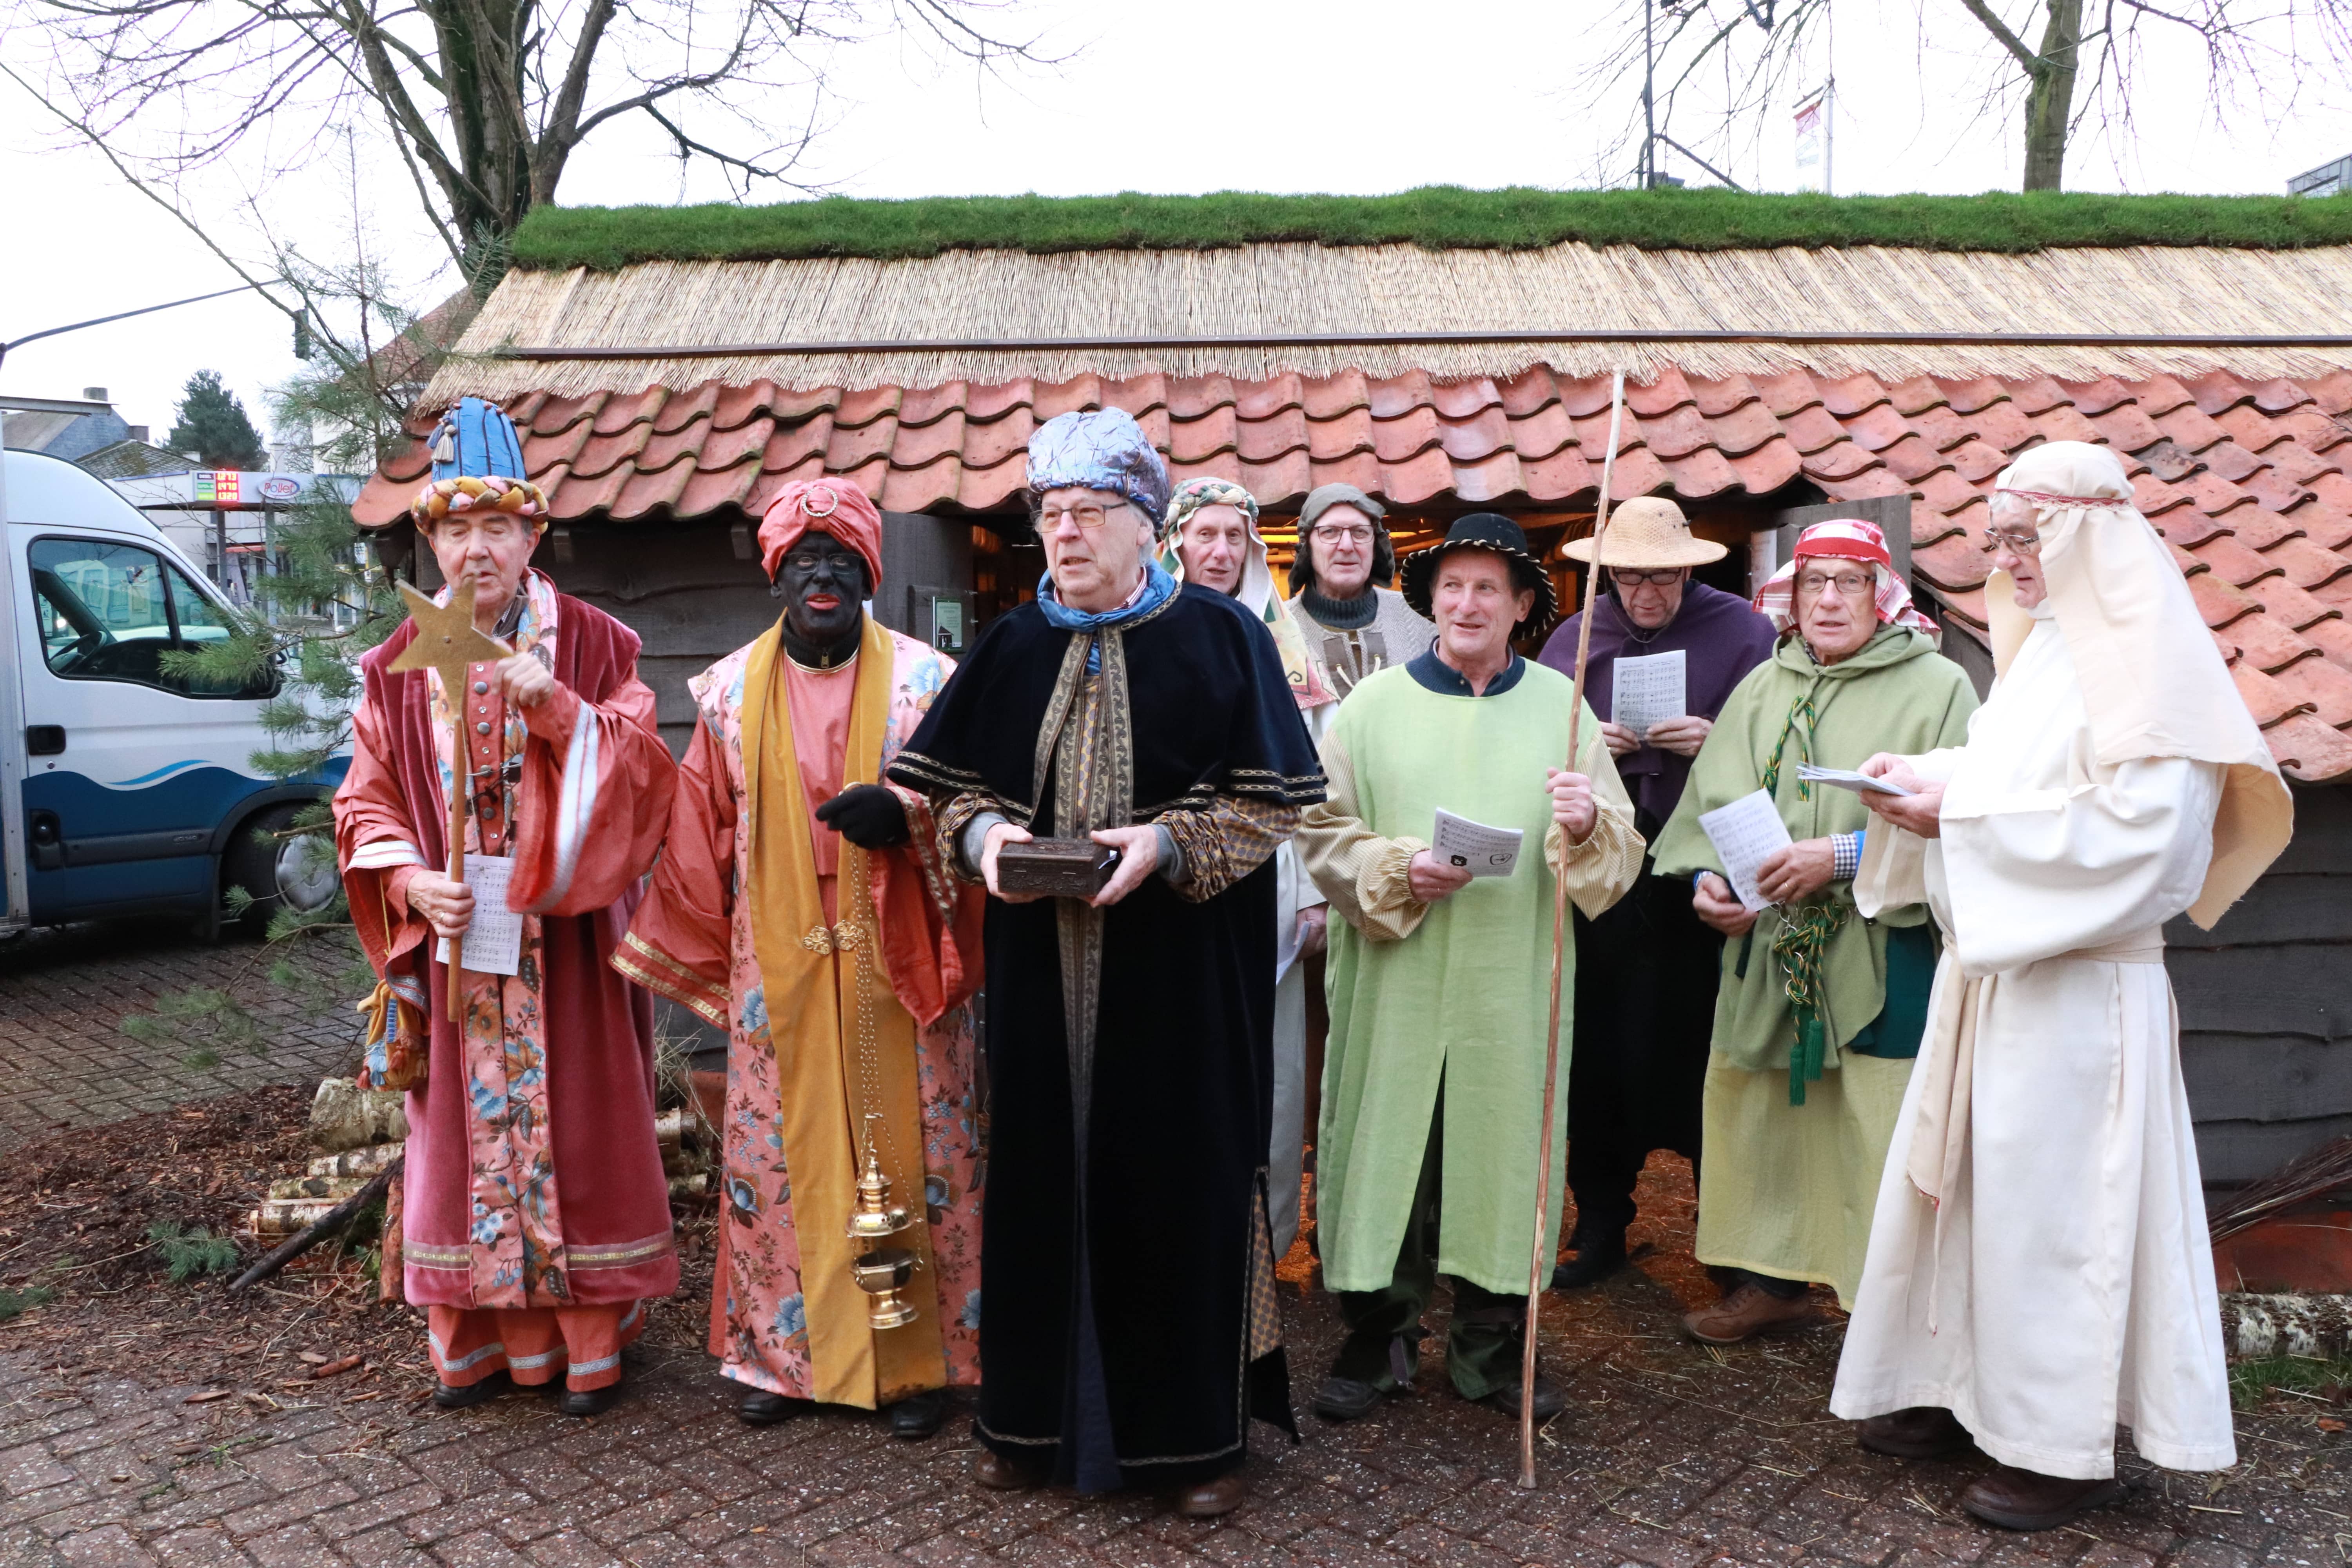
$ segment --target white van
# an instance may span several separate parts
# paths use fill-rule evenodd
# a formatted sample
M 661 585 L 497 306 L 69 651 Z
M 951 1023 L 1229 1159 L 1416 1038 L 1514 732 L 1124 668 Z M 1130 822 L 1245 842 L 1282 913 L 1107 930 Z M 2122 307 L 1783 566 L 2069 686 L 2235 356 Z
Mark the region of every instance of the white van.
M 37 453 L 7 450 L 0 479 L 6 527 L 0 560 L 0 834 L 5 834 L 5 908 L 0 932 L 101 916 L 183 912 L 216 930 L 227 888 L 243 886 L 265 914 L 279 905 L 315 910 L 331 900 L 337 877 L 330 858 L 307 853 L 292 840 L 262 842 L 257 834 L 283 827 L 303 803 L 333 790 L 348 762 L 339 756 L 320 777 L 283 782 L 256 773 L 249 758 L 271 743 L 257 719 L 280 682 L 276 672 L 231 690 L 166 674 L 158 655 L 227 637 L 230 618 L 219 592 L 172 548 L 159 529 L 102 481 L 72 464 Z

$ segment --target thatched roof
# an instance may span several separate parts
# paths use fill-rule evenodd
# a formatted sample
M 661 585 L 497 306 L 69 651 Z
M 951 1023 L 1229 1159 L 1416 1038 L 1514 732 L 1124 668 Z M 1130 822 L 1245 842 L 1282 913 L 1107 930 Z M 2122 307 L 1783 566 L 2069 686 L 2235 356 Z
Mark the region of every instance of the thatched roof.
M 1201 251 L 951 251 L 926 258 L 644 263 L 614 271 L 513 272 L 500 284 L 427 392 L 428 405 L 467 393 L 499 398 L 699 384 L 866 387 L 1159 374 L 1258 380 L 1285 374 L 1507 377 L 1538 364 L 1574 377 L 1622 366 L 1645 382 L 1671 365 L 1696 378 L 1794 371 L 1900 381 L 1914 376 L 2193 377 L 2224 368 L 2242 377 L 2315 376 L 2352 365 L 2352 245 L 2282 251 L 2156 247 L 1998 255 L 1876 247 L 1694 252 L 1567 244 L 1526 252 L 1272 243 Z

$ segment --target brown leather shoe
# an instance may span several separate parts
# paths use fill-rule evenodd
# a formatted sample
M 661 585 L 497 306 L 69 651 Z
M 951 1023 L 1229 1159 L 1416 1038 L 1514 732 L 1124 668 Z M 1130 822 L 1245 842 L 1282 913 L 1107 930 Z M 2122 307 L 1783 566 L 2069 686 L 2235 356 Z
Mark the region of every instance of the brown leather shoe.
M 1961 1495 L 1961 1506 L 1969 1513 L 1989 1523 L 2017 1531 L 2042 1531 L 2066 1524 L 2085 1511 L 2111 1504 L 2123 1498 L 2122 1485 L 2115 1479 L 2080 1479 L 2055 1478 L 2003 1465 L 1971 1484 Z
M 1746 1281 L 1717 1303 L 1685 1316 L 1685 1331 L 1702 1342 L 1722 1345 L 1737 1344 L 1760 1335 L 1793 1332 L 1818 1326 L 1822 1319 L 1804 1296 L 1785 1300 L 1775 1296 L 1751 1281 Z
M 982 1447 L 975 1457 L 972 1471 L 974 1480 L 985 1489 L 1008 1491 L 1032 1489 L 1043 1484 L 1045 1469 L 1042 1463 L 1024 1463 Z
M 1864 1449 L 1887 1456 L 1914 1460 L 1930 1460 L 1952 1457 L 1969 1450 L 1974 1442 L 1970 1435 L 1948 1410 L 1939 1407 L 1925 1406 L 1906 1408 L 1865 1419 L 1859 1424 L 1858 1441 Z
M 1183 1489 L 1174 1499 L 1174 1510 L 1181 1516 L 1190 1518 L 1213 1518 L 1233 1511 L 1246 1499 L 1246 1486 L 1238 1471 L 1227 1473 Z

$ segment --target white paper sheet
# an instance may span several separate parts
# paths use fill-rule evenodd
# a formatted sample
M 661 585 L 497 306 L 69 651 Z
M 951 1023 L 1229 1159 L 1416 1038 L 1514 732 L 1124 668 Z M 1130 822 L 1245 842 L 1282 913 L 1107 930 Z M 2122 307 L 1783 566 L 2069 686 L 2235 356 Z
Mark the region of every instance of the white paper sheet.
M 1912 792 L 1886 780 L 1868 777 L 1852 770 L 1822 768 L 1810 764 L 1801 764 L 1799 770 L 1800 779 L 1853 791 L 1858 794 L 1869 793 L 1907 797 Z
M 1760 865 L 1777 850 L 1788 847 L 1792 840 L 1769 795 L 1760 788 L 1714 811 L 1700 815 L 1699 821 L 1727 869 L 1727 879 L 1745 908 L 1752 911 L 1765 909 L 1769 903 L 1757 889 L 1756 879 Z
M 1612 721 L 1632 730 L 1646 742 L 1647 731 L 1653 724 L 1686 714 L 1685 653 L 1678 649 L 1656 655 L 1618 658 L 1613 665 L 1612 691 Z
M 519 972 L 523 917 L 508 908 L 508 889 L 513 864 L 511 858 L 468 855 L 465 862 L 465 881 L 476 899 L 473 918 L 464 938 L 463 967 L 467 973 L 514 975 Z M 449 942 L 444 938 L 436 954 L 445 964 L 449 959 Z
M 1507 877 L 1513 874 L 1524 835 L 1520 829 L 1494 827 L 1455 816 L 1441 808 L 1436 813 L 1432 852 L 1441 863 L 1469 871 L 1472 877 Z

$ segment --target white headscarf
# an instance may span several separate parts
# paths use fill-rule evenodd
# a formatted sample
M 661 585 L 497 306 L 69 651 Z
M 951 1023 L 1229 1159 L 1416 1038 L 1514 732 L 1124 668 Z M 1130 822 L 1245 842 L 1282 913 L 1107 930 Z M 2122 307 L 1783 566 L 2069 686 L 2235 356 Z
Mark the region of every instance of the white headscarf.
M 2221 765 L 2227 770 L 2207 879 L 2189 915 L 2209 930 L 2283 850 L 2292 835 L 2293 802 L 2274 760 L 2234 684 L 2167 545 L 2135 506 L 2131 486 L 2116 456 L 2104 447 L 2069 440 L 2032 448 L 1999 476 L 1995 491 L 2018 495 L 2032 506 L 2042 542 L 2039 555 L 2051 608 L 2077 672 L 2099 763 L 2110 766 L 2142 758 L 2183 757 Z M 1997 669 L 2005 671 L 2033 620 L 2013 599 L 2014 583 L 1997 570 L 1986 584 L 1986 601 Z
M 1204 476 L 1183 481 L 1172 492 L 1162 529 L 1159 559 L 1165 569 L 1181 583 L 1187 578 L 1180 547 L 1183 527 L 1196 512 L 1210 505 L 1231 505 L 1242 515 L 1247 531 L 1242 578 L 1231 596 L 1263 619 L 1275 637 L 1295 700 L 1303 710 L 1339 700 L 1318 679 L 1302 634 L 1276 589 L 1269 564 L 1267 547 L 1258 529 L 1259 504 L 1245 488 L 1229 481 Z

